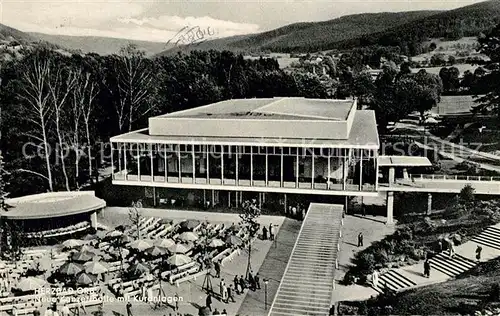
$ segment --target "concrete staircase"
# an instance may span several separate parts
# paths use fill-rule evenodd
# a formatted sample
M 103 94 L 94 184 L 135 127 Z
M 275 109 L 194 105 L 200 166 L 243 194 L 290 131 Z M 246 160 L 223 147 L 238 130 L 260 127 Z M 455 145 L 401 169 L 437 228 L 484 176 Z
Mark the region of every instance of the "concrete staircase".
M 478 244 L 496 249 L 496 250 L 500 250 L 500 229 L 495 227 L 488 227 L 487 229 L 478 235 L 474 237 L 471 241 L 472 241 Z
M 376 287 L 372 286 L 375 290 L 381 293 L 385 292 L 386 288 L 396 291 L 407 288 L 412 287 L 417 285 L 415 282 L 406 277 L 401 274 L 396 270 L 389 270 L 389 271 L 381 275 L 379 279 L 378 283 Z
M 336 259 L 341 226 L 343 205 L 318 204 L 314 203 L 310 206 L 300 232 L 269 313 L 270 316 L 289 315 L 302 315 L 321 316 L 328 315 L 331 304 Z
M 398 291 L 405 290 L 411 288 L 445 281 L 455 277 L 475 267 L 478 263 L 475 259 L 475 251 L 477 246 L 483 246 L 482 260 L 490 260 L 500 255 L 500 224 L 487 228 L 479 234 L 475 236 L 469 241 L 457 247 L 455 255 L 450 259 L 448 251 L 444 251 L 436 255 L 430 259 L 431 273 L 430 278 L 423 277 L 423 262 L 413 265 L 391 270 L 380 276 L 377 286 L 370 285 L 378 292 L 383 293 L 387 289 Z
M 474 267 L 477 263 L 469 259 L 457 254 L 455 254 L 453 258 L 449 258 L 448 253 L 446 252 L 442 252 L 433 257 L 430 261 L 431 273 L 433 269 L 437 270 L 451 277 L 454 277 L 469 270 Z

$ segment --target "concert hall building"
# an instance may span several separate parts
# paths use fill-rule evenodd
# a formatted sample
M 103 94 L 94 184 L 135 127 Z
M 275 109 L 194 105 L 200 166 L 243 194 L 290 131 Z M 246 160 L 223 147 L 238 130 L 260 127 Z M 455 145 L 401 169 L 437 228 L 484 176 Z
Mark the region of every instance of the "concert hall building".
M 287 97 L 283 98 L 245 99 L 228 100 L 191 109 L 150 118 L 148 128 L 112 137 L 113 184 L 122 185 L 150 187 L 155 201 L 169 197 L 169 189 L 199 190 L 203 192 L 203 199 L 213 204 L 224 203 L 235 205 L 251 197 L 256 198 L 261 202 L 270 194 L 282 196 L 286 206 L 287 195 L 310 195 L 339 197 L 352 196 L 378 196 L 378 152 L 380 147 L 374 110 L 357 110 L 356 100 L 325 100 Z

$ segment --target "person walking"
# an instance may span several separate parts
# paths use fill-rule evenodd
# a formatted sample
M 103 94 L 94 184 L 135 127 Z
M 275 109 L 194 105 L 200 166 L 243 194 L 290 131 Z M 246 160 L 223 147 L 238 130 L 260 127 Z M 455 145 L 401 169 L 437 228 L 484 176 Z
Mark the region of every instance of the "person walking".
M 375 270 L 372 275 L 372 283 L 374 288 L 377 288 L 378 287 L 378 283 L 379 275 L 377 271 L 378 270 Z
M 216 273 L 216 278 L 220 278 L 221 266 L 219 261 L 215 261 L 214 265 L 214 269 Z
M 234 293 L 233 285 L 230 285 L 228 289 L 227 287 L 227 291 L 228 303 L 230 299 L 233 302 L 235 302 L 234 296 L 233 292 Z
M 240 294 L 239 287 L 239 280 L 237 275 L 236 274 L 233 280 L 234 286 L 234 287 L 236 294 L 240 295 L 238 294 Z
M 208 294 L 206 298 L 206 306 L 211 312 L 212 310 L 212 299 L 210 294 Z
M 479 261 L 481 260 L 481 257 L 482 247 L 478 245 L 475 252 L 476 254 L 476 260 Z
M 269 227 L 270 240 L 274 240 L 274 228 L 272 222 L 271 224 L 270 222 Z
M 244 278 L 242 274 L 239 279 L 240 286 L 241 290 L 241 293 L 243 293 L 246 287 L 245 279 Z
M 261 289 L 260 282 L 260 280 L 259 273 L 257 273 L 254 278 L 254 282 L 255 282 L 256 289 Z
M 358 247 L 363 247 L 363 234 L 361 231 L 358 235 Z
M 228 303 L 228 290 L 226 286 L 227 285 L 223 285 L 222 287 L 222 291 L 221 295 L 222 299 L 223 302 Z
M 455 252 L 455 247 L 453 241 L 450 241 L 449 244 L 449 257 L 450 259 L 454 258 Z
M 268 238 L 268 231 L 266 227 L 264 226 L 262 230 L 262 238 L 263 240 L 267 240 Z
M 179 310 L 179 298 L 178 293 L 175 293 L 174 298 L 174 302 L 175 300 L 174 305 L 175 303 L 174 307 L 174 310 L 177 311 Z
M 257 290 L 256 289 L 254 281 L 253 273 L 254 272 L 250 271 L 248 276 L 249 288 L 253 291 Z
M 219 285 L 220 289 L 220 294 L 222 298 L 223 295 L 223 289 L 225 286 L 224 278 L 223 280 L 222 278 Z
M 424 261 L 424 276 L 428 278 L 430 277 L 430 262 L 428 258 Z
M 130 301 L 126 304 L 126 308 L 127 316 L 133 316 L 132 309 L 132 305 Z

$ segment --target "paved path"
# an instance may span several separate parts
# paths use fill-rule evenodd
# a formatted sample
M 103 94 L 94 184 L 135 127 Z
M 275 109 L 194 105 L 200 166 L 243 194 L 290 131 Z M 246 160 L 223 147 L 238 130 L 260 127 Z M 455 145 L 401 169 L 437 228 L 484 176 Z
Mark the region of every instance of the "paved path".
M 248 292 L 238 311 L 238 315 L 243 316 L 266 315 L 279 287 L 280 282 L 285 271 L 286 265 L 290 257 L 301 227 L 303 221 L 298 221 L 291 219 L 285 219 L 279 231 L 274 244 L 271 247 L 259 270 L 261 289 L 254 292 Z M 267 287 L 267 311 L 266 304 L 265 290 L 263 282 L 264 279 L 269 280 Z
M 500 256 L 500 223 L 487 228 L 481 233 L 465 243 L 456 247 L 456 254 L 453 258 L 449 258 L 448 251 L 439 253 L 430 260 L 431 266 L 431 274 L 429 278 L 423 277 L 423 262 L 413 265 L 391 270 L 379 277 L 379 281 L 375 289 L 380 292 L 383 292 L 385 284 L 391 290 L 401 291 L 416 287 L 443 282 L 448 280 L 475 267 L 478 263 L 475 257 L 475 251 L 478 245 L 483 248 L 481 257 L 481 261 L 487 261 L 496 258 Z
M 309 208 L 291 256 L 270 310 L 269 316 L 290 315 L 314 315 L 323 316 L 329 314 L 334 280 L 335 264 L 338 251 L 343 209 L 343 205 L 322 204 L 312 203 Z

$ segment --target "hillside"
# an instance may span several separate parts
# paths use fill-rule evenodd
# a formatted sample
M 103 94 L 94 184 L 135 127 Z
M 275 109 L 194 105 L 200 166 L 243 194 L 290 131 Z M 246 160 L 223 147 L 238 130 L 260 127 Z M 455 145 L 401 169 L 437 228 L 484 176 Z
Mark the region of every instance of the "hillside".
M 378 32 L 388 29 L 393 26 L 401 25 L 439 13 L 441 11 L 415 11 L 411 12 L 389 13 L 371 13 L 350 15 L 327 21 L 319 22 L 296 23 L 263 33 L 249 35 L 237 36 L 213 40 L 190 46 L 184 46 L 172 49 L 169 53 L 174 53 L 180 50 L 207 50 L 211 49 L 222 50 L 229 50 L 239 52 L 257 52 L 261 51 L 288 52 L 305 52 L 311 49 L 320 50 L 319 48 L 329 49 L 334 47 L 334 43 L 351 39 L 367 34 Z
M 345 40 L 336 43 L 336 47 L 342 49 L 371 45 L 398 46 L 402 49 L 402 52 L 413 56 L 422 52 L 422 43 L 430 38 L 443 38 L 451 40 L 458 39 L 467 36 L 477 36 L 481 32 L 491 28 L 500 22 L 500 0 L 491 0 L 436 14 L 399 26 L 395 26 L 390 29 L 368 35 L 364 35 L 354 39 Z
M 39 41 L 40 40 L 26 33 L 11 27 L 5 26 L 7 25 L 0 24 L 0 40 L 6 42 L 11 42 L 16 41 L 20 43 L 21 44 L 31 43 Z
M 39 33 L 29 33 L 30 36 L 46 41 L 71 50 L 79 50 L 84 53 L 89 53 L 94 52 L 103 55 L 118 53 L 120 49 L 130 43 L 138 46 L 138 48 L 146 52 L 146 55 L 151 56 L 161 52 L 171 47 L 165 43 L 131 40 L 127 39 L 103 37 L 54 35 Z

